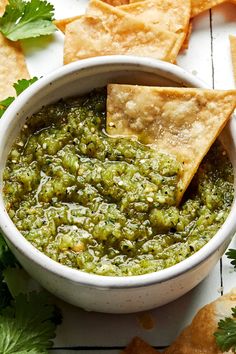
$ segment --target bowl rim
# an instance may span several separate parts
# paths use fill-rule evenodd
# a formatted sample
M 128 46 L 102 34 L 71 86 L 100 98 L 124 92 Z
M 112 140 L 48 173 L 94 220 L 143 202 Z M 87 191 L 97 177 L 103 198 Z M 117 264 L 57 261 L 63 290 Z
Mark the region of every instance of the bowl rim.
M 24 237 L 17 229 L 5 209 L 2 196 L 2 190 L 0 190 L 0 229 L 8 242 L 13 245 L 16 250 L 25 256 L 32 262 L 64 279 L 87 286 L 105 289 L 109 288 L 112 289 L 117 288 L 121 289 L 136 288 L 164 282 L 177 277 L 195 268 L 212 256 L 220 247 L 236 230 L 236 219 L 233 214 L 236 213 L 236 203 L 235 198 L 228 216 L 225 222 L 210 241 L 198 251 L 186 259 L 166 269 L 155 272 L 142 275 L 122 276 L 106 276 L 89 273 L 63 265 L 53 260 L 37 249 L 28 241 Z M 3 149 L 2 138 L 6 132 L 8 127 L 17 117 L 18 113 L 24 105 L 32 96 L 36 94 L 54 81 L 68 75 L 75 74 L 79 71 L 108 65 L 112 66 L 119 65 L 123 66 L 130 65 L 135 65 L 141 67 L 146 67 L 154 72 L 159 70 L 163 73 L 163 77 L 173 76 L 173 80 L 181 79 L 179 80 L 189 86 L 209 89 L 208 85 L 183 69 L 175 65 L 165 62 L 145 57 L 125 56 L 109 56 L 90 58 L 66 65 L 41 78 L 21 94 L 6 111 L 0 121 L 0 154 Z M 236 133 L 236 125 L 233 118 L 229 123 L 231 135 L 234 129 Z

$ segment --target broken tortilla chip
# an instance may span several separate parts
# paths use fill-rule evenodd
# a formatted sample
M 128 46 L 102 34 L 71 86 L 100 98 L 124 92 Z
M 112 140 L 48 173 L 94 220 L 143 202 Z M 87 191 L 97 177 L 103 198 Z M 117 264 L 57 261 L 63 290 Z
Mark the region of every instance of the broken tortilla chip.
M 19 42 L 12 42 L 8 40 L 2 35 L 0 33 L 0 101 L 10 96 L 15 96 L 15 91 L 12 85 L 17 81 L 24 78 L 27 79 L 29 78 L 29 75 L 25 61 L 25 59 L 20 46 Z
M 231 318 L 232 314 L 232 308 L 236 306 L 236 289 L 233 289 L 230 293 L 218 298 L 217 300 L 205 306 L 197 313 L 192 322 L 180 335 L 176 340 L 169 348 L 164 351 L 164 354 L 188 354 L 192 353 L 199 354 L 222 354 L 222 351 L 217 347 L 215 338 L 214 334 L 217 329 L 219 321 L 227 317 Z M 234 353 L 230 351 L 226 353 Z
M 140 338 L 139 337 L 135 337 L 131 342 L 121 353 L 122 354 L 158 354 L 158 352 L 147 343 Z
M 222 3 L 226 2 L 226 0 L 191 0 L 192 5 L 191 10 L 191 17 L 194 17 L 201 13 L 214 7 Z
M 70 23 L 81 18 L 83 16 L 81 15 L 77 16 L 56 20 L 53 21 L 54 25 L 63 33 L 65 33 L 66 26 Z
M 114 6 L 113 7 L 98 0 L 91 0 L 89 6 L 87 14 L 81 18 L 71 23 L 66 26 L 64 52 L 64 63 L 66 64 L 77 60 L 96 56 L 122 54 L 127 54 L 141 56 L 147 56 L 168 61 L 173 61 L 172 52 L 174 46 L 176 42 L 177 36 L 173 33 L 166 31 L 161 31 L 153 25 L 148 25 Z
M 232 62 L 234 74 L 234 79 L 236 84 L 236 37 L 231 35 L 229 37 L 230 41 L 231 53 Z
M 175 156 L 179 162 L 183 164 L 183 170 L 177 193 L 177 203 L 178 205 L 184 193 L 197 170 L 202 160 L 230 117 L 236 105 L 236 90 L 226 91 L 222 91 L 206 90 L 194 88 L 183 88 L 153 87 L 129 85 L 108 84 L 107 109 L 107 116 L 106 127 L 108 134 L 122 136 L 136 136 L 142 143 L 151 144 L 160 151 Z
M 119 6 L 119 8 L 124 11 L 132 15 L 137 19 L 144 21 L 148 18 L 148 22 L 159 26 L 159 29 L 169 31 L 177 34 L 178 36 L 175 47 L 174 46 L 172 54 L 174 58 L 173 62 L 176 58 L 181 48 L 187 33 L 190 17 L 190 0 L 185 0 L 184 2 L 181 0 L 148 0 L 136 2 L 128 5 Z
M 183 43 L 181 49 L 183 51 L 188 49 L 191 35 L 192 31 L 192 27 L 193 27 L 192 21 L 190 21 L 188 28 L 188 30 Z

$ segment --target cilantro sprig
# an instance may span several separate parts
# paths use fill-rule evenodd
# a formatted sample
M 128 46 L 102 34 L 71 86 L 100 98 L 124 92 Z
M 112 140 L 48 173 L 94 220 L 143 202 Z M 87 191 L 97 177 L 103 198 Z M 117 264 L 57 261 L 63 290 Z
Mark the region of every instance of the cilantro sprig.
M 47 349 L 51 348 L 53 344 L 51 339 L 55 337 L 55 332 L 56 326 L 54 322 L 55 318 L 55 306 L 49 303 L 48 302 L 48 297 L 46 293 L 31 292 L 29 295 L 21 294 L 16 297 L 2 312 L 0 316 L 0 352 L 4 354 L 17 353 L 28 353 L 28 351 L 34 353 L 47 353 Z
M 216 342 L 221 351 L 228 351 L 230 350 L 236 353 L 236 307 L 232 308 L 232 317 L 227 317 L 224 319 L 219 321 L 218 325 L 218 329 L 214 334 L 216 338 Z M 231 264 L 236 268 L 236 249 L 230 249 L 226 252 L 226 256 L 231 260 Z
M 55 336 L 56 325 L 61 322 L 61 316 L 59 311 L 51 302 L 47 293 L 43 291 L 39 292 L 34 291 L 24 293 L 16 291 L 21 287 L 21 283 L 24 283 L 26 274 L 20 267 L 17 261 L 11 253 L 6 244 L 0 233 L 0 354 L 44 354 L 48 353 L 48 349 L 52 347 L 52 340 Z
M 236 267 L 236 249 L 229 249 L 226 253 L 227 256 L 230 260 L 231 258 L 231 263 L 234 267 L 235 269 Z
M 27 88 L 39 79 L 37 77 L 33 77 L 33 78 L 28 80 L 26 79 L 22 79 L 17 81 L 13 86 L 16 92 L 17 97 L 18 96 Z M 1 101 L 0 102 L 0 119 L 6 110 L 15 99 L 15 97 L 9 97 Z
M 218 329 L 214 334 L 216 338 L 216 342 L 218 346 L 222 352 L 231 350 L 236 353 L 236 307 L 232 308 L 232 317 L 228 317 L 223 320 L 220 320 L 218 324 Z
M 0 32 L 7 38 L 13 41 L 17 41 L 17 40 L 36 37 L 43 35 L 48 35 L 53 33 L 56 29 L 56 27 L 53 23 L 54 10 L 54 6 L 46 1 L 40 0 L 32 0 L 28 2 L 23 0 L 9 0 L 9 2 L 2 17 L 0 19 Z

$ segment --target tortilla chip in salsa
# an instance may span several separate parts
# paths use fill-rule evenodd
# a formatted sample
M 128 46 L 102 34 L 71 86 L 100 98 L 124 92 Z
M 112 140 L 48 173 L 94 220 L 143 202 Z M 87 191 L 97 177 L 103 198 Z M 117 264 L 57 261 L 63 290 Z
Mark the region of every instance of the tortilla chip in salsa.
M 236 105 L 236 90 L 220 91 L 191 88 L 151 87 L 144 86 L 130 85 L 108 84 L 107 109 L 107 117 L 106 128 L 109 135 L 124 136 L 133 136 L 138 138 L 142 142 L 146 144 L 152 144 L 157 147 L 159 151 L 176 156 L 183 166 L 183 174 L 178 188 L 177 203 L 178 204 L 197 170 L 202 160 L 225 125 L 230 117 Z

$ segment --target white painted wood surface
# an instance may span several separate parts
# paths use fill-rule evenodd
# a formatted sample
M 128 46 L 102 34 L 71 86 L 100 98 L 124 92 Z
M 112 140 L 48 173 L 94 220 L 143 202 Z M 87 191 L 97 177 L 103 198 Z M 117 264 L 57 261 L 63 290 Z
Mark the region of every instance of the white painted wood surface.
M 56 354 L 75 353 L 92 354 L 101 353 L 117 353 L 135 336 L 140 336 L 154 346 L 160 348 L 167 346 L 192 319 L 198 309 L 207 303 L 217 298 L 221 293 L 226 292 L 236 285 L 236 274 L 225 255 L 205 280 L 189 293 L 176 301 L 160 308 L 155 309 L 149 312 L 155 326 L 150 330 L 143 329 L 139 322 L 140 314 L 122 315 L 112 315 L 89 313 L 59 301 L 58 302 L 63 311 L 63 323 L 58 329 L 55 344 L 55 349 L 51 352 Z M 180 55 L 177 62 L 182 67 L 208 83 L 210 87 L 221 88 L 225 89 L 234 87 L 228 35 L 232 34 L 236 35 L 236 6 L 231 4 L 224 4 L 197 17 L 193 23 L 193 29 L 189 49 L 184 53 Z M 28 40 L 23 46 L 26 53 L 28 66 L 32 75 L 41 76 L 62 65 L 63 34 L 57 33 L 52 39 L 35 41 L 32 48 L 32 41 Z M 56 18 L 68 17 L 83 13 L 86 5 L 86 0 L 51 0 L 56 10 Z M 236 247 L 236 241 L 232 240 L 231 247 Z

